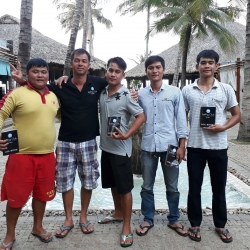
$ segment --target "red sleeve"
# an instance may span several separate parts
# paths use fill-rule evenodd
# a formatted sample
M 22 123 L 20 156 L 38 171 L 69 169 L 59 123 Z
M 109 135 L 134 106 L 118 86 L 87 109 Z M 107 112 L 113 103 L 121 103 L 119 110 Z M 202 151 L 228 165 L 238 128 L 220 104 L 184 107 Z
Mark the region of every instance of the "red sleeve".
M 4 96 L 0 101 L 0 110 L 4 105 L 5 101 L 8 96 L 14 89 L 11 90 L 4 95 Z

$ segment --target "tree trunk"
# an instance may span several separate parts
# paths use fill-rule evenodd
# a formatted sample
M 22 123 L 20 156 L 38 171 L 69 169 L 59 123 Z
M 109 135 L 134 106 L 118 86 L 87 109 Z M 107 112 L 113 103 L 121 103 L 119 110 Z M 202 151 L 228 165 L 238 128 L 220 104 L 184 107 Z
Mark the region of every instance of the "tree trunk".
M 87 34 L 87 38 L 88 50 L 91 56 L 93 56 L 93 41 L 92 26 L 92 17 L 91 10 L 90 8 L 90 12 L 88 16 Z
M 13 79 L 13 78 L 9 76 L 8 78 L 9 84 L 9 88 L 10 90 L 15 88 L 16 87 L 16 83 Z M 9 48 L 9 53 L 12 54 L 13 54 L 13 40 L 7 40 L 7 45 L 8 43 L 7 47 Z
M 181 83 L 181 88 L 183 88 L 186 84 L 186 70 L 187 58 L 189 46 L 191 36 L 192 28 L 191 24 L 187 26 L 186 32 L 184 45 L 183 49 L 182 58 L 182 66 Z
M 33 0 L 22 0 L 21 4 L 20 21 L 19 45 L 18 50 L 18 59 L 21 63 L 21 67 L 23 75 L 26 75 L 26 66 L 30 58 L 31 47 L 32 37 L 32 20 L 33 4 Z
M 94 36 L 92 35 L 89 42 L 89 54 L 92 56 L 94 56 L 94 49 L 93 44 Z
M 250 140 L 250 0 L 248 0 L 247 9 L 247 14 L 246 35 L 245 53 L 244 74 L 244 85 L 242 101 L 242 118 L 240 123 L 238 135 L 237 140 L 249 142 Z
M 88 31 L 90 27 L 89 26 L 89 21 L 91 9 L 91 0 L 84 0 L 84 18 L 83 31 L 82 48 L 85 49 L 87 48 L 87 41 Z
M 146 44 L 145 58 L 145 62 L 147 58 L 148 58 L 149 50 L 149 38 L 150 22 L 150 8 L 148 5 L 147 12 L 147 29 Z
M 73 20 L 73 26 L 72 26 L 70 38 L 67 50 L 67 52 L 64 67 L 63 75 L 69 75 L 70 73 L 71 68 L 70 66 L 71 58 L 71 54 L 74 50 L 78 32 L 80 20 L 83 4 L 83 0 L 76 0 L 76 6 L 74 15 Z
M 131 159 L 133 171 L 133 173 L 137 175 L 141 175 L 142 174 L 141 163 L 140 154 L 141 156 L 141 149 L 142 133 L 144 124 L 139 129 L 139 130 L 135 132 L 132 136 L 132 150 Z M 132 125 L 135 120 L 135 118 L 132 118 L 130 122 L 130 126 Z
M 177 57 L 175 71 L 174 73 L 172 85 L 174 86 L 178 86 L 179 75 L 180 69 L 181 55 L 182 55 L 181 52 L 180 43 L 179 46 L 178 51 L 178 55 Z

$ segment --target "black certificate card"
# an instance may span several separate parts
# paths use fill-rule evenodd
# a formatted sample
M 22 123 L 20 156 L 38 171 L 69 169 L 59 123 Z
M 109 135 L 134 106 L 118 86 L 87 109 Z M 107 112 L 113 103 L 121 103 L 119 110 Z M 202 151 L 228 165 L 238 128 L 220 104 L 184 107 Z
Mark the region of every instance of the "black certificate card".
M 121 121 L 121 117 L 113 116 L 112 117 L 108 117 L 107 131 L 107 135 L 110 136 L 112 132 L 113 133 L 116 132 L 116 128 L 115 130 L 116 126 L 119 130 L 120 129 Z
M 200 112 L 200 127 L 208 127 L 215 124 L 216 111 L 216 107 L 201 107 Z
M 19 152 L 18 135 L 17 130 L 8 130 L 10 131 L 6 131 L 2 132 L 1 137 L 2 140 L 7 140 L 8 146 L 7 144 L 7 149 L 3 151 L 3 155 L 7 155 L 17 153 Z
M 177 160 L 176 159 L 176 154 L 178 149 L 179 148 L 170 144 L 168 146 L 166 158 L 165 165 L 172 167 L 174 167 L 178 168 L 179 164 Z

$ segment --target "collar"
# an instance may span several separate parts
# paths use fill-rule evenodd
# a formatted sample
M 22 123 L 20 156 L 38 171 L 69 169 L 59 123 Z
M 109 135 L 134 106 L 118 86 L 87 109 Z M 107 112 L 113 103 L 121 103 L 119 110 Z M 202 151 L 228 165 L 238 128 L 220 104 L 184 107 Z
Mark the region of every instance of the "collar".
M 87 85 L 85 86 L 90 86 L 91 88 L 92 84 L 92 77 L 89 75 L 87 75 L 86 81 L 84 85 L 84 86 Z M 66 84 L 70 86 L 72 86 L 76 87 L 74 83 L 72 81 L 73 75 L 70 75 L 68 79 Z
M 215 77 L 214 79 L 214 83 L 212 87 L 213 88 L 218 88 L 219 86 L 219 82 Z M 193 88 L 199 88 L 198 83 L 199 78 L 198 79 L 194 79 L 196 80 L 193 82 Z
M 166 85 L 163 83 L 162 84 L 160 88 L 160 91 L 164 90 Z M 150 84 L 149 88 L 150 92 L 154 92 Z M 159 91 L 158 90 L 158 92 L 159 92 Z
M 120 95 L 123 91 L 124 93 L 124 88 L 125 88 L 123 84 L 122 84 L 121 88 L 116 92 L 115 93 L 110 96 L 112 96 L 117 93 L 120 93 Z M 104 90 L 106 93 L 107 95 L 108 93 L 108 89 L 109 85 L 107 85 Z
M 46 103 L 45 95 L 50 93 L 50 92 L 47 86 L 45 88 L 45 92 L 43 94 L 41 93 L 37 90 L 28 82 L 27 81 L 27 86 L 37 92 L 40 96 L 43 104 L 47 104 Z
M 43 96 L 50 93 L 50 92 L 47 86 L 45 88 L 45 92 L 43 94 L 41 93 L 32 86 L 30 82 L 27 82 L 27 86 L 32 89 L 38 93 L 42 96 Z

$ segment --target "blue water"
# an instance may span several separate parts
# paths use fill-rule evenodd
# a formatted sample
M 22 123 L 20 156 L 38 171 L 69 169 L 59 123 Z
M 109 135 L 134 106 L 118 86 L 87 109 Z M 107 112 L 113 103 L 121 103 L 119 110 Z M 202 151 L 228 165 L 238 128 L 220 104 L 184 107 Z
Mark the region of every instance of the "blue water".
M 99 178 L 98 183 L 98 188 L 93 191 L 92 197 L 89 208 L 92 209 L 113 209 L 113 204 L 110 189 L 102 189 L 101 184 L 101 178 Z M 250 207 L 250 198 L 246 195 L 240 192 L 236 188 L 233 183 L 228 182 L 226 188 L 227 207 L 229 208 Z M 154 191 L 156 208 L 161 209 L 166 209 L 168 208 L 166 200 L 165 188 L 164 181 L 160 164 L 159 163 L 155 182 Z M 179 207 L 187 207 L 188 183 L 188 178 L 186 166 L 186 162 L 183 161 L 180 165 L 180 172 L 178 188 L 180 192 L 180 200 Z M 212 194 L 209 175 L 209 169 L 206 167 L 205 171 L 201 196 L 202 196 L 202 208 L 211 207 L 212 203 Z M 140 193 L 142 182 L 142 178 L 134 176 L 134 188 L 132 192 L 133 194 L 133 209 L 139 209 L 141 201 Z M 62 201 L 61 194 L 58 193 L 53 201 L 47 203 L 47 209 L 58 210 L 63 209 L 63 205 Z M 74 188 L 75 192 L 74 209 L 80 209 L 80 188 L 81 190 L 80 181 L 77 175 Z M 101 151 L 99 149 L 98 154 L 99 163 L 100 161 Z

